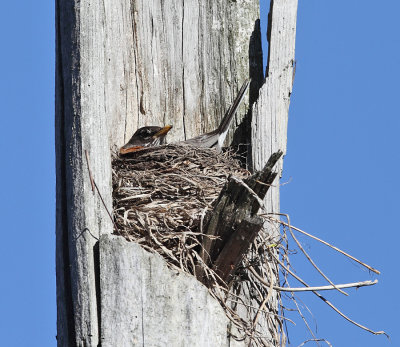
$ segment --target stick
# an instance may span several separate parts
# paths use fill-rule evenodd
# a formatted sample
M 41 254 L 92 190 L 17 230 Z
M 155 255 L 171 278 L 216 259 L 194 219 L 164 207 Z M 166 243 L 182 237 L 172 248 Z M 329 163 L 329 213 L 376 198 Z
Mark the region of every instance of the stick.
M 294 235 L 294 234 L 290 226 L 289 227 L 289 231 L 293 239 L 299 248 L 313 266 L 329 283 L 336 289 L 343 294 L 347 296 L 348 296 L 348 294 L 337 287 L 335 285 L 320 269 L 314 262 L 312 259 L 301 245 L 300 243 Z M 290 221 L 288 214 L 287 217 L 286 216 L 289 225 L 291 224 Z
M 88 153 L 86 149 L 85 151 L 85 155 L 87 164 L 87 167 L 89 174 L 90 181 L 92 189 L 93 195 L 95 192 L 95 187 L 94 182 L 90 168 L 89 163 Z
M 325 298 L 320 294 L 317 291 L 313 290 L 312 292 L 319 298 L 323 301 L 335 311 L 346 320 L 362 329 L 367 331 L 375 335 L 379 335 L 383 334 L 387 336 L 389 339 L 389 335 L 387 334 L 383 331 L 378 331 L 376 332 L 358 323 L 351 319 L 343 313 Z M 307 283 L 306 283 L 302 280 L 288 268 L 271 252 L 270 253 L 281 266 L 289 273 L 294 277 L 301 282 L 306 286 L 309 287 Z
M 278 291 L 291 292 L 319 291 L 326 290 L 331 290 L 339 288 L 350 288 L 354 287 L 358 288 L 361 287 L 374 285 L 378 283 L 377 278 L 373 281 L 368 280 L 366 281 L 349 283 L 323 286 L 309 287 L 311 286 L 303 287 L 286 287 L 272 286 L 272 288 Z M 257 279 L 265 285 L 271 288 L 271 285 L 261 277 L 251 265 L 249 265 L 248 268 Z M 303 281 L 300 282 L 304 284 Z
M 267 217 L 271 220 L 280 223 L 297 231 L 303 234 L 324 244 L 330 247 L 340 253 L 348 257 L 363 266 L 370 270 L 379 275 L 380 271 L 370 266 L 347 253 L 334 246 L 323 240 L 308 233 L 285 222 L 284 222 L 272 217 Z M 276 213 L 267 213 L 260 216 L 262 216 L 273 215 L 271 214 L 286 216 L 286 214 Z
M 112 222 L 115 229 L 117 231 L 121 234 L 114 220 L 105 203 L 97 185 L 92 175 L 89 163 L 88 154 L 87 150 L 85 150 L 85 154 L 87 163 L 87 168 L 88 170 L 93 193 L 94 193 L 95 189 L 96 189 L 98 194 L 105 209 L 109 217 Z M 128 239 L 130 238 L 128 233 Z
M 316 237 L 302 230 L 282 221 L 272 217 L 267 217 L 271 220 L 279 223 L 295 230 L 303 234 L 324 244 L 332 248 L 338 252 L 346 256 L 372 271 L 377 274 L 380 274 L 380 271 L 370 266 L 347 253 L 334 246 L 323 240 Z M 266 211 L 266 209 L 262 201 L 253 190 L 240 179 L 232 178 L 238 183 L 239 183 L 249 191 L 253 197 L 257 200 L 260 205 L 260 207 Z M 279 215 L 287 217 L 289 219 L 287 214 L 277 213 L 267 213 L 263 214 L 260 214 L 260 216 Z

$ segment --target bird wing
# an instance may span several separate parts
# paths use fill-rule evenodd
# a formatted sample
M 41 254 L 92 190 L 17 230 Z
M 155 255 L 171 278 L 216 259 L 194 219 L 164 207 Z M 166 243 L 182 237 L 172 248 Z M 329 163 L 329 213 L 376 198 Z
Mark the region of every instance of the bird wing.
M 185 144 L 192 145 L 198 147 L 208 148 L 215 147 L 220 151 L 222 149 L 224 141 L 226 137 L 229 127 L 236 112 L 250 84 L 250 80 L 246 80 L 242 86 L 238 94 L 229 108 L 225 114 L 218 128 L 212 132 L 206 133 L 196 137 L 180 142 L 180 144 Z
M 237 110 L 240 105 L 243 98 L 249 86 L 250 82 L 250 80 L 249 79 L 244 82 L 238 94 L 229 108 L 225 114 L 218 128 L 218 133 L 221 134 L 225 133 L 226 137 L 226 133 L 229 128 L 231 122 Z
M 219 135 L 218 133 L 215 129 L 214 131 L 209 133 L 203 134 L 188 140 L 179 143 L 184 144 L 191 145 L 196 147 L 209 148 L 215 147 L 217 146 L 219 141 L 218 142 Z

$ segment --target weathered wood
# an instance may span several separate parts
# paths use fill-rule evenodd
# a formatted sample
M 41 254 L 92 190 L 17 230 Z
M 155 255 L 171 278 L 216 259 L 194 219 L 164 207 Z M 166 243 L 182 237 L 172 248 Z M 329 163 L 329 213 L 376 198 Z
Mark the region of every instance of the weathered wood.
M 129 0 L 105 1 L 104 30 L 106 34 L 105 48 L 106 62 L 105 70 L 107 83 L 104 87 L 106 98 L 106 110 L 111 123 L 110 129 L 111 145 L 123 146 L 137 128 L 146 125 L 157 125 L 172 124 L 174 127 L 168 135 L 169 142 L 173 142 L 191 138 L 216 128 L 233 99 L 242 83 L 252 74 L 255 80 L 262 79 L 262 57 L 258 23 L 259 15 L 259 5 L 257 0 L 220 1 L 175 0 L 167 1 Z M 235 124 L 240 124 L 248 109 L 247 97 L 236 116 Z M 228 143 L 233 138 L 234 126 L 228 134 Z M 249 65 L 249 51 L 252 51 L 253 61 Z M 258 38 L 252 40 L 252 35 Z
M 260 207 L 260 203 L 254 195 L 255 194 L 262 200 L 271 186 L 277 175 L 273 170 L 275 165 L 281 157 L 283 153 L 279 151 L 271 156 L 263 170 L 246 179 L 244 183 L 247 187 L 239 182 L 232 179 L 223 190 L 217 200 L 216 205 L 215 212 L 210 213 L 206 220 L 214 222 L 206 225 L 205 233 L 209 235 L 218 236 L 218 239 L 205 239 L 202 253 L 205 258 L 205 262 L 209 264 L 222 280 L 229 283 L 244 255 L 248 253 L 251 245 L 261 229 L 263 225 L 263 220 L 256 215 Z
M 83 151 L 88 150 L 92 174 L 108 208 L 111 209 L 111 184 L 110 147 L 123 145 L 138 126 L 171 124 L 175 127 L 169 136 L 171 141 L 183 140 L 215 128 L 243 81 L 251 75 L 250 102 L 256 101 L 262 77 L 258 0 L 216 1 L 108 0 L 100 2 L 85 0 L 56 0 L 57 49 L 56 91 L 57 220 L 56 224 L 57 270 L 57 338 L 59 346 L 98 346 L 102 319 L 98 308 L 104 297 L 97 281 L 99 272 L 95 249 L 96 237 L 112 232 L 112 224 L 97 194 L 93 194 Z M 282 68 L 295 59 L 288 53 L 294 53 L 295 19 L 295 0 L 275 0 L 270 40 L 269 76 L 258 101 L 253 107 L 252 157 L 254 169 L 261 169 L 272 152 L 286 145 L 286 124 L 283 118 L 288 105 L 288 84 L 291 80 L 292 67 Z M 247 117 L 235 134 L 237 143 L 248 143 L 250 112 L 249 103 L 244 101 L 228 137 L 229 142 L 237 126 Z M 275 212 L 279 202 L 279 196 L 267 193 Z M 124 322 L 123 312 L 115 319 Z M 117 295 L 117 285 L 115 291 L 106 295 Z
M 211 209 L 205 218 L 203 233 L 217 238 L 204 237 L 202 248 L 202 256 L 206 264 L 212 267 L 222 251 L 229 243 L 230 247 L 236 238 L 231 239 L 244 219 L 247 219 L 250 224 L 250 218 L 256 215 L 260 206 L 258 199 L 263 199 L 273 181 L 278 174 L 272 170 L 282 155 L 282 151 L 278 151 L 272 155 L 263 169 L 244 180 L 244 184 L 240 184 L 233 177 L 228 181 L 215 203 L 212 211 Z M 223 264 L 223 259 L 219 258 L 219 266 L 227 267 Z M 257 234 L 255 233 L 252 237 L 251 243 Z M 224 279 L 227 275 L 222 272 L 222 276 Z M 248 187 L 258 196 L 256 196 L 246 187 Z M 237 264 L 241 259 L 234 262 Z M 239 254 L 240 259 L 241 258 L 243 254 Z M 245 229 L 241 230 L 247 233 Z M 202 276 L 200 271 L 199 276 Z
M 97 345 L 99 340 L 99 315 L 98 308 L 101 288 L 96 287 L 96 256 L 94 246 L 99 234 L 112 233 L 112 224 L 98 196 L 92 192 L 83 151 L 88 150 L 92 173 L 107 206 L 111 211 L 111 184 L 110 147 L 122 145 L 140 125 L 174 124 L 170 140 L 181 140 L 213 129 L 219 122 L 242 82 L 249 76 L 249 50 L 258 51 L 253 46 L 260 42 L 250 43 L 259 16 L 258 1 L 239 0 L 234 2 L 218 1 L 171 1 L 123 0 L 96 2 L 85 0 L 56 0 L 57 51 L 56 104 L 57 209 L 57 318 L 58 342 L 60 346 L 83 345 L 90 346 Z M 236 117 L 236 124 L 240 123 L 247 111 L 248 102 L 244 102 Z M 255 54 L 255 66 L 261 67 L 261 57 Z
M 221 279 L 226 283 L 230 282 L 238 266 L 242 260 L 244 255 L 248 252 L 251 245 L 254 240 L 263 226 L 263 218 L 255 216 L 253 217 L 245 217 L 240 223 L 229 238 L 221 251 L 216 258 L 212 268 L 219 277 Z
M 268 34 L 269 48 L 265 83 L 260 90 L 258 100 L 253 104 L 252 111 L 252 166 L 254 170 L 260 170 L 264 165 L 267 159 L 270 155 L 278 150 L 282 150 L 286 155 L 287 133 L 287 125 L 290 100 L 294 79 L 295 53 L 295 43 L 297 8 L 297 0 L 272 0 L 270 9 Z M 279 186 L 277 185 L 267 194 L 267 198 L 269 205 L 275 213 L 279 211 Z
M 258 98 L 252 106 L 251 135 L 251 166 L 253 170 L 260 170 L 264 165 L 266 160 L 270 155 L 278 150 L 282 150 L 286 155 L 287 133 L 287 126 L 290 98 L 294 81 L 295 65 L 295 45 L 297 10 L 298 0 L 271 0 L 268 25 L 268 57 L 265 82 L 259 91 Z M 278 294 L 274 292 L 266 306 L 270 308 L 270 315 L 263 317 L 259 320 L 260 330 L 267 332 L 266 337 L 273 346 L 286 344 L 286 340 L 282 338 L 281 329 L 277 321 L 273 319 L 273 314 L 277 314 Z M 283 166 L 283 159 L 278 164 L 278 176 L 264 199 L 264 204 L 270 213 L 280 213 L 279 181 Z M 244 284 L 236 293 L 242 297 L 250 307 L 258 304 L 251 299 L 250 288 Z M 265 233 L 279 239 L 279 225 L 265 224 Z M 271 279 L 272 283 L 278 283 L 278 268 L 272 267 L 274 278 Z M 247 310 L 238 307 L 239 314 L 244 318 L 248 314 Z
M 227 319 L 220 304 L 209 295 L 208 289 L 193 277 L 178 270 L 168 268 L 161 256 L 147 252 L 141 247 L 120 237 L 111 235 L 103 235 L 100 239 L 100 266 L 101 308 L 102 315 L 101 326 L 101 345 L 105 347 L 144 346 L 148 347 L 169 346 L 228 346 L 227 333 Z
M 111 177 L 107 119 L 104 115 L 105 101 L 100 85 L 105 84 L 104 71 L 102 24 L 98 19 L 99 14 L 97 5 L 91 6 L 88 1 L 57 1 L 56 18 L 57 31 L 56 42 L 57 67 L 56 80 L 56 133 L 57 191 L 56 241 L 57 253 L 56 259 L 58 312 L 57 317 L 57 341 L 60 346 L 98 345 L 98 319 L 96 294 L 94 245 L 99 233 L 112 233 L 112 224 L 97 194 L 92 193 L 84 151 L 88 149 L 92 173 L 109 209 L 111 209 Z

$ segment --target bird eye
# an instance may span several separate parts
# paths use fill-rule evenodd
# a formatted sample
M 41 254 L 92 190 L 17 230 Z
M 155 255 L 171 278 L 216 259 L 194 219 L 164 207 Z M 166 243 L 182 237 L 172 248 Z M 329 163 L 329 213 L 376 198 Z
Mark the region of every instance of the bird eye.
M 147 136 L 151 135 L 151 131 L 149 129 L 145 128 L 146 129 L 142 129 L 141 134 L 143 136 Z

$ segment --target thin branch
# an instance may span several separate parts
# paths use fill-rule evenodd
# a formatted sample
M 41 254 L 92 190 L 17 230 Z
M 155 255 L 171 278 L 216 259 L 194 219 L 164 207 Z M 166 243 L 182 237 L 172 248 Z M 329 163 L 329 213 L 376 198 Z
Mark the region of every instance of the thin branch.
M 263 301 L 258 310 L 255 318 L 253 322 L 253 326 L 255 327 L 257 323 L 261 312 L 264 308 L 267 302 L 268 302 L 272 295 L 272 289 L 274 289 L 273 282 L 271 281 L 268 292 L 267 296 Z M 269 270 L 270 279 L 272 279 L 274 278 L 273 273 L 271 266 L 269 262 L 267 262 L 267 263 Z
M 115 221 L 113 220 L 112 216 L 107 207 L 102 196 L 96 183 L 93 178 L 93 181 L 98 194 L 107 213 L 114 226 L 115 230 L 119 230 L 116 225 Z
M 323 286 L 317 286 L 313 287 L 309 286 L 305 287 L 286 287 L 272 286 L 273 290 L 288 292 L 299 292 L 314 291 L 333 290 L 339 288 L 350 288 L 354 287 L 357 288 L 361 287 L 374 285 L 378 283 L 377 278 L 373 281 L 368 280 L 366 281 L 349 283 Z M 261 277 L 251 265 L 247 267 L 251 272 L 260 282 L 269 287 L 271 287 L 271 285 Z M 296 278 L 304 284 L 306 283 L 299 278 Z
M 376 332 L 358 323 L 351 319 L 343 313 L 330 302 L 320 294 L 317 291 L 313 290 L 312 292 L 319 298 L 323 301 L 335 311 L 346 320 L 362 329 L 367 331 L 375 335 L 379 335 L 383 334 L 387 336 L 389 339 L 389 335 L 387 334 L 383 331 L 378 331 Z M 295 274 L 289 269 L 271 252 L 270 253 L 281 266 L 289 273 L 298 280 L 302 282 L 305 286 L 309 287 L 307 283 L 306 283 L 302 280 Z
M 86 149 L 85 151 L 85 155 L 87 164 L 87 167 L 89 174 L 90 181 L 92 189 L 93 195 L 95 192 L 95 187 L 94 182 L 90 168 L 89 161 L 88 153 Z
M 268 218 L 273 221 L 280 223 L 297 231 L 309 237 L 326 245 L 340 253 L 348 257 L 363 266 L 377 274 L 380 274 L 380 271 L 370 266 L 347 253 L 332 245 L 325 241 L 306 232 L 287 223 L 272 217 L 269 215 L 276 215 L 287 216 L 286 214 L 278 213 L 268 213 L 260 215 L 263 216 L 269 216 Z
M 221 289 L 225 291 L 228 296 L 226 300 L 228 302 L 236 303 L 243 306 L 247 308 L 255 309 L 259 309 L 256 306 L 244 303 L 242 298 L 240 296 L 233 293 L 228 289 L 221 287 Z M 296 325 L 294 321 L 282 315 L 277 314 L 269 311 L 263 310 L 263 313 L 269 315 L 278 317 L 278 318 L 283 320 L 288 321 L 294 325 Z M 239 301 L 234 300 L 233 298 L 229 298 L 229 296 L 231 296 L 237 299 Z
M 347 253 L 332 245 L 327 242 L 312 235 L 302 230 L 282 221 L 275 218 L 271 217 L 271 215 L 279 215 L 284 216 L 289 219 L 287 214 L 277 213 L 267 213 L 263 214 L 260 214 L 260 216 L 269 216 L 268 218 L 271 220 L 279 223 L 295 230 L 303 234 L 324 244 L 330 247 L 340 253 L 346 256 L 372 271 L 377 274 L 380 274 L 380 271 L 370 266 Z M 254 198 L 256 198 L 261 208 L 267 211 L 262 200 L 258 196 L 251 188 L 240 179 L 232 177 L 235 181 L 239 183 L 249 191 Z
M 321 342 L 321 341 L 326 343 L 328 346 L 332 347 L 332 344 L 328 341 L 324 339 L 311 339 L 307 340 L 300 344 L 298 347 L 301 347 L 305 345 L 306 343 L 311 342 Z
M 295 305 L 297 309 L 298 314 L 299 314 L 303 321 L 307 329 L 310 333 L 314 340 L 316 337 L 309 324 L 301 309 L 300 308 L 298 303 L 294 295 L 294 293 L 291 293 L 292 297 L 291 299 Z M 308 308 L 306 306 L 306 309 L 310 312 Z M 318 342 L 317 345 L 318 346 L 319 346 Z
M 85 154 L 87 163 L 87 168 L 88 170 L 93 193 L 94 193 L 94 189 L 96 189 L 98 194 L 105 209 L 110 219 L 111 220 L 116 231 L 120 231 L 119 230 L 110 212 L 107 207 L 103 198 L 95 181 L 92 175 L 89 163 L 88 154 L 87 150 L 85 150 Z
M 342 290 L 335 286 L 335 285 L 320 269 L 315 263 L 309 255 L 305 250 L 297 239 L 294 235 L 294 234 L 291 227 L 290 228 L 291 223 L 290 222 L 289 215 L 286 215 L 289 227 L 289 231 L 293 239 L 299 248 L 313 266 L 321 275 L 323 277 L 337 290 L 343 294 L 347 296 L 348 296 L 348 294 Z
M 299 287 L 287 288 L 283 287 L 274 288 L 274 289 L 282 291 L 291 292 L 297 292 L 314 291 L 335 290 L 338 288 L 353 288 L 351 287 L 359 288 L 361 287 L 374 285 L 378 283 L 378 279 L 373 281 L 368 280 L 366 281 L 358 282 L 342 284 L 336 284 L 335 286 L 329 285 L 325 286 L 307 287 Z
M 231 176 L 231 179 L 236 182 L 238 183 L 248 190 L 251 195 L 256 199 L 260 206 L 262 208 L 265 210 L 264 204 L 262 199 L 255 193 L 253 189 L 248 186 L 243 180 L 234 176 Z

